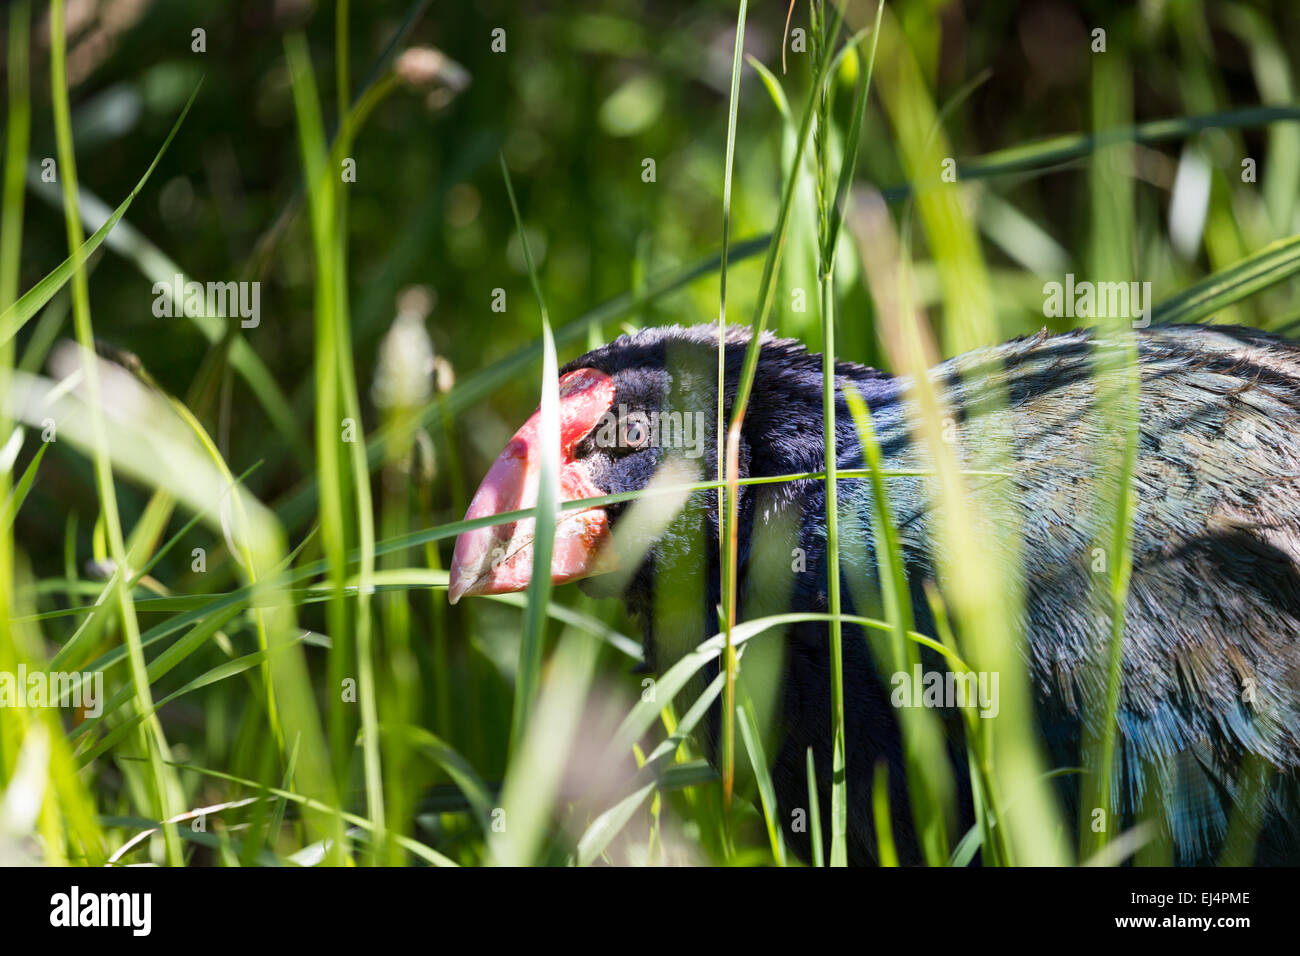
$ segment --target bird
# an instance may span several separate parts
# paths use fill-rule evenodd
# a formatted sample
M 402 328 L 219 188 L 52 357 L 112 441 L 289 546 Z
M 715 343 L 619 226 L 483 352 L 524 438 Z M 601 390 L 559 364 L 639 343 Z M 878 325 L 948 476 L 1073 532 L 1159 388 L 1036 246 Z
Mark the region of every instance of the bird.
M 1031 688 L 1033 720 L 1049 766 L 1058 770 L 1053 791 L 1063 812 L 1079 814 L 1083 776 L 1095 772 L 1095 712 L 1105 698 L 1111 619 L 1097 604 L 1097 572 L 1117 516 L 1098 504 L 1107 481 L 1117 484 L 1127 431 L 1107 398 L 1136 380 L 1136 447 L 1132 465 L 1131 571 L 1123 620 L 1112 805 L 1123 826 L 1150 818 L 1176 864 L 1207 865 L 1222 859 L 1234 815 L 1248 804 L 1259 808 L 1253 860 L 1258 863 L 1300 863 L 1300 345 L 1264 331 L 1224 325 L 1157 325 L 1128 332 L 1081 329 L 1023 337 L 958 355 L 929 370 L 951 417 L 944 425 L 968 468 L 1001 441 L 1003 471 L 969 481 L 983 521 L 1014 520 L 1021 572 L 1016 646 Z M 721 364 L 724 414 L 729 422 L 753 333 L 747 326 L 661 325 L 622 335 L 559 369 L 560 497 L 569 501 L 644 490 L 668 460 L 692 462 L 702 480 L 718 475 L 717 394 Z M 738 487 L 738 620 L 785 612 L 825 613 L 829 608 L 822 355 L 764 331 L 738 441 L 738 477 L 815 476 Z M 553 583 L 576 582 L 591 595 L 620 598 L 641 625 L 647 666 L 661 672 L 720 629 L 719 491 L 695 489 L 626 566 L 612 571 L 627 500 L 558 513 L 551 569 Z M 942 509 L 918 421 L 917 381 L 843 360 L 835 362 L 835 453 L 839 469 L 863 469 L 867 461 L 847 396 L 855 390 L 868 407 L 884 470 L 900 473 L 884 482 L 918 632 L 939 636 L 930 594 L 944 555 L 936 520 Z M 819 797 L 826 802 L 832 774 L 830 626 L 818 619 L 785 626 L 769 654 L 776 735 L 769 768 L 788 842 L 806 860 L 811 838 L 791 821 L 808 801 L 806 754 L 812 748 Z M 857 625 L 843 627 L 848 863 L 880 863 L 871 802 L 874 766 L 885 763 L 897 852 L 904 863 L 922 860 L 910 819 L 897 698 Z M 532 578 L 532 520 L 464 531 L 455 542 L 448 598 L 523 590 Z M 838 479 L 838 551 L 844 614 L 879 614 L 882 567 L 875 552 L 871 482 L 856 476 Z M 539 412 L 518 431 L 487 473 L 466 514 L 471 519 L 536 506 L 541 442 Z M 947 742 L 962 827 L 975 820 L 960 732 Z M 718 761 L 717 704 L 702 730 L 710 760 Z M 683 449 L 684 421 L 697 423 L 703 439 Z M 927 669 L 947 666 L 927 650 Z

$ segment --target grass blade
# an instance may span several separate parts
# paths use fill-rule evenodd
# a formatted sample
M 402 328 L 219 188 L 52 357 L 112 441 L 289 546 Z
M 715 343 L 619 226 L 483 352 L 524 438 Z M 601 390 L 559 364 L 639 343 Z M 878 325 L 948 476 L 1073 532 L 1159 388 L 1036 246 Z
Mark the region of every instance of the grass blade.
M 813 748 L 809 747 L 806 752 L 806 770 L 809 800 L 809 828 L 812 851 L 812 865 L 816 867 L 825 867 L 824 848 L 820 818 L 820 803 L 817 788 Z
M 1205 321 L 1217 312 L 1300 272 L 1300 235 L 1274 242 L 1250 256 L 1191 285 L 1152 308 L 1151 320 L 1153 324 L 1193 323 Z
M 89 239 L 79 242 L 69 257 L 2 313 L 0 313 L 0 342 L 7 342 L 75 275 L 81 270 L 89 257 L 100 245 L 125 214 L 134 200 L 141 192 L 183 123 L 201 88 L 201 83 L 196 87 L 153 160 L 129 194 Z M 68 180 L 65 176 L 65 202 L 72 215 L 76 215 L 76 186 L 69 192 L 66 188 Z
M 63 0 L 53 0 L 50 8 L 51 84 L 58 157 L 65 198 L 65 222 L 73 264 L 71 270 L 74 325 L 81 350 L 85 388 L 89 397 L 95 481 L 111 556 L 115 565 L 116 599 L 129 659 L 137 712 L 148 719 L 140 727 L 138 742 L 147 757 L 155 805 L 159 819 L 166 820 L 174 816 L 173 805 L 176 782 L 164 764 L 170 755 L 160 721 L 155 715 L 132 597 L 121 572 L 127 565 L 127 553 L 121 525 L 106 436 L 98 363 L 94 356 L 94 336 L 91 320 L 87 277 L 83 268 L 85 243 L 77 208 L 77 177 L 71 130 L 66 67 L 66 41 Z M 174 866 L 184 862 L 174 824 L 163 827 L 167 860 Z M 13 307 L 20 310 L 26 295 Z
M 719 274 L 719 312 L 717 338 L 716 433 L 717 478 L 721 482 L 725 477 L 726 461 L 724 448 L 727 262 L 729 245 L 734 149 L 747 4 L 746 0 L 741 0 L 738 10 L 732 67 L 725 155 L 722 233 L 722 249 Z M 734 781 L 735 726 L 733 716 L 736 707 L 735 688 L 736 661 L 733 649 L 728 646 L 725 658 L 726 677 L 723 704 L 724 718 L 721 756 L 723 777 L 723 801 L 728 821 Z M 734 591 L 729 582 L 730 562 L 723 562 L 721 588 L 724 595 Z M 723 522 L 718 522 L 719 553 L 727 553 L 727 532 Z M 725 512 L 725 492 L 721 487 L 717 498 L 720 514 Z
M 733 404 L 726 444 L 726 489 L 719 502 L 723 520 L 721 576 L 727 649 L 724 662 L 729 690 L 724 698 L 723 731 L 724 748 L 723 761 L 724 795 L 730 796 L 728 781 L 734 778 L 734 687 L 736 660 L 729 638 L 737 623 L 738 539 L 738 492 L 740 435 L 756 370 L 761 340 L 774 299 L 793 201 L 820 92 L 830 60 L 830 50 L 842 24 L 843 8 L 837 8 L 837 17 L 817 60 L 812 86 L 796 140 L 795 154 L 785 181 L 776 223 L 765 259 L 749 344 Z M 728 749 L 727 740 L 733 741 Z
M 748 708 L 743 704 L 738 704 L 737 713 L 741 734 L 758 786 L 764 820 L 773 854 L 779 866 L 786 866 L 786 858 L 783 834 L 774 787 L 763 748 L 760 731 L 753 714 L 753 706 L 751 702 Z
M 560 437 L 557 358 L 547 310 L 503 152 L 500 164 L 531 284 L 537 299 L 541 318 L 543 360 L 539 431 L 541 447 L 532 575 L 528 591 L 528 603 L 521 640 L 511 730 L 511 753 L 515 752 L 522 738 L 536 695 L 543 658 L 546 612 L 551 590 L 551 563 L 559 499 L 558 481 Z
M 345 477 L 339 445 L 352 443 L 354 467 L 365 439 L 354 440 L 362 428 L 349 362 L 346 374 L 340 364 L 350 354 L 340 249 L 343 213 L 332 169 L 327 164 L 328 153 L 307 41 L 299 34 L 285 40 L 304 168 L 316 264 L 315 287 L 315 363 L 317 410 L 316 441 L 320 465 L 322 497 L 321 535 L 328 557 L 333 596 L 327 611 L 334 643 L 330 658 L 335 687 L 341 687 L 354 633 L 357 698 L 361 713 L 363 762 L 368 812 L 381 844 L 388 839 L 383 794 L 377 702 L 370 634 L 369 598 L 366 585 L 374 564 L 373 513 L 370 507 L 368 468 L 362 465 L 360 476 Z M 359 592 L 355 624 L 349 619 L 343 593 L 349 530 L 343 503 L 350 482 L 355 496 L 363 582 Z M 332 694 L 335 718 L 332 727 L 337 772 L 342 773 L 349 744 L 340 694 Z

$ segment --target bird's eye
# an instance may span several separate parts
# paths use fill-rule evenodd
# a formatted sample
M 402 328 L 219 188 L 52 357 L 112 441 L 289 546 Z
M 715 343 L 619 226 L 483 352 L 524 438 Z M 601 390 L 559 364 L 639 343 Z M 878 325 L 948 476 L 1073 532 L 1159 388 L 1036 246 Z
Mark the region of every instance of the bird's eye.
M 649 439 L 649 432 L 643 424 L 634 421 L 624 424 L 621 444 L 626 447 L 635 448 L 642 448 Z

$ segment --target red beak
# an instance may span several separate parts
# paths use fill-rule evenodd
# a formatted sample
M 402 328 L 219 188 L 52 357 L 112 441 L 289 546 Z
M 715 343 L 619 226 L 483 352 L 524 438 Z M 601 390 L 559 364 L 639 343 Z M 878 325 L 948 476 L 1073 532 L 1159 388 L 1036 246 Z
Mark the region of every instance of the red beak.
M 463 532 L 456 540 L 449 578 L 449 600 L 453 605 L 465 594 L 496 594 L 526 590 L 532 574 L 535 518 Z M 559 409 L 561 432 L 560 498 L 567 501 L 599 496 L 605 493 L 592 482 L 584 463 L 572 458 L 573 449 L 613 406 L 615 387 L 611 377 L 595 369 L 579 369 L 562 376 L 559 382 Z M 537 503 L 540 466 L 539 410 L 518 430 L 486 474 L 466 513 L 466 520 L 534 507 Z M 558 584 L 611 569 L 603 544 L 609 533 L 607 513 L 599 507 L 561 512 L 557 519 L 551 566 L 552 582 Z

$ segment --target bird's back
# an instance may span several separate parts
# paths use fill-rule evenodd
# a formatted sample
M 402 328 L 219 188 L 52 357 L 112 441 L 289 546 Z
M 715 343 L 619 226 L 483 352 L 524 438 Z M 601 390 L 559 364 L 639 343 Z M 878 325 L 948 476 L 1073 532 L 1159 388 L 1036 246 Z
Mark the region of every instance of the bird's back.
M 1136 396 L 1137 452 L 1133 470 L 1132 574 L 1125 611 L 1119 766 L 1113 804 L 1133 811 L 1155 794 L 1163 807 L 1166 830 L 1182 862 L 1208 862 L 1217 856 L 1236 807 L 1251 793 L 1265 793 L 1261 858 L 1300 854 L 1296 781 L 1300 770 L 1300 346 L 1248 328 L 1186 326 L 1151 329 L 1137 335 L 1141 384 Z M 996 491 L 997 478 L 985 482 L 986 499 L 1020 503 L 1027 654 L 1044 736 L 1058 766 L 1089 761 L 1081 742 L 1088 717 L 1104 712 L 1110 620 L 1105 584 L 1118 557 L 1112 544 L 1119 478 L 1132 411 L 1123 341 L 1077 332 L 1025 339 L 960 357 L 934 371 L 951 402 L 967 464 L 996 437 L 1012 449 L 1010 499 Z

